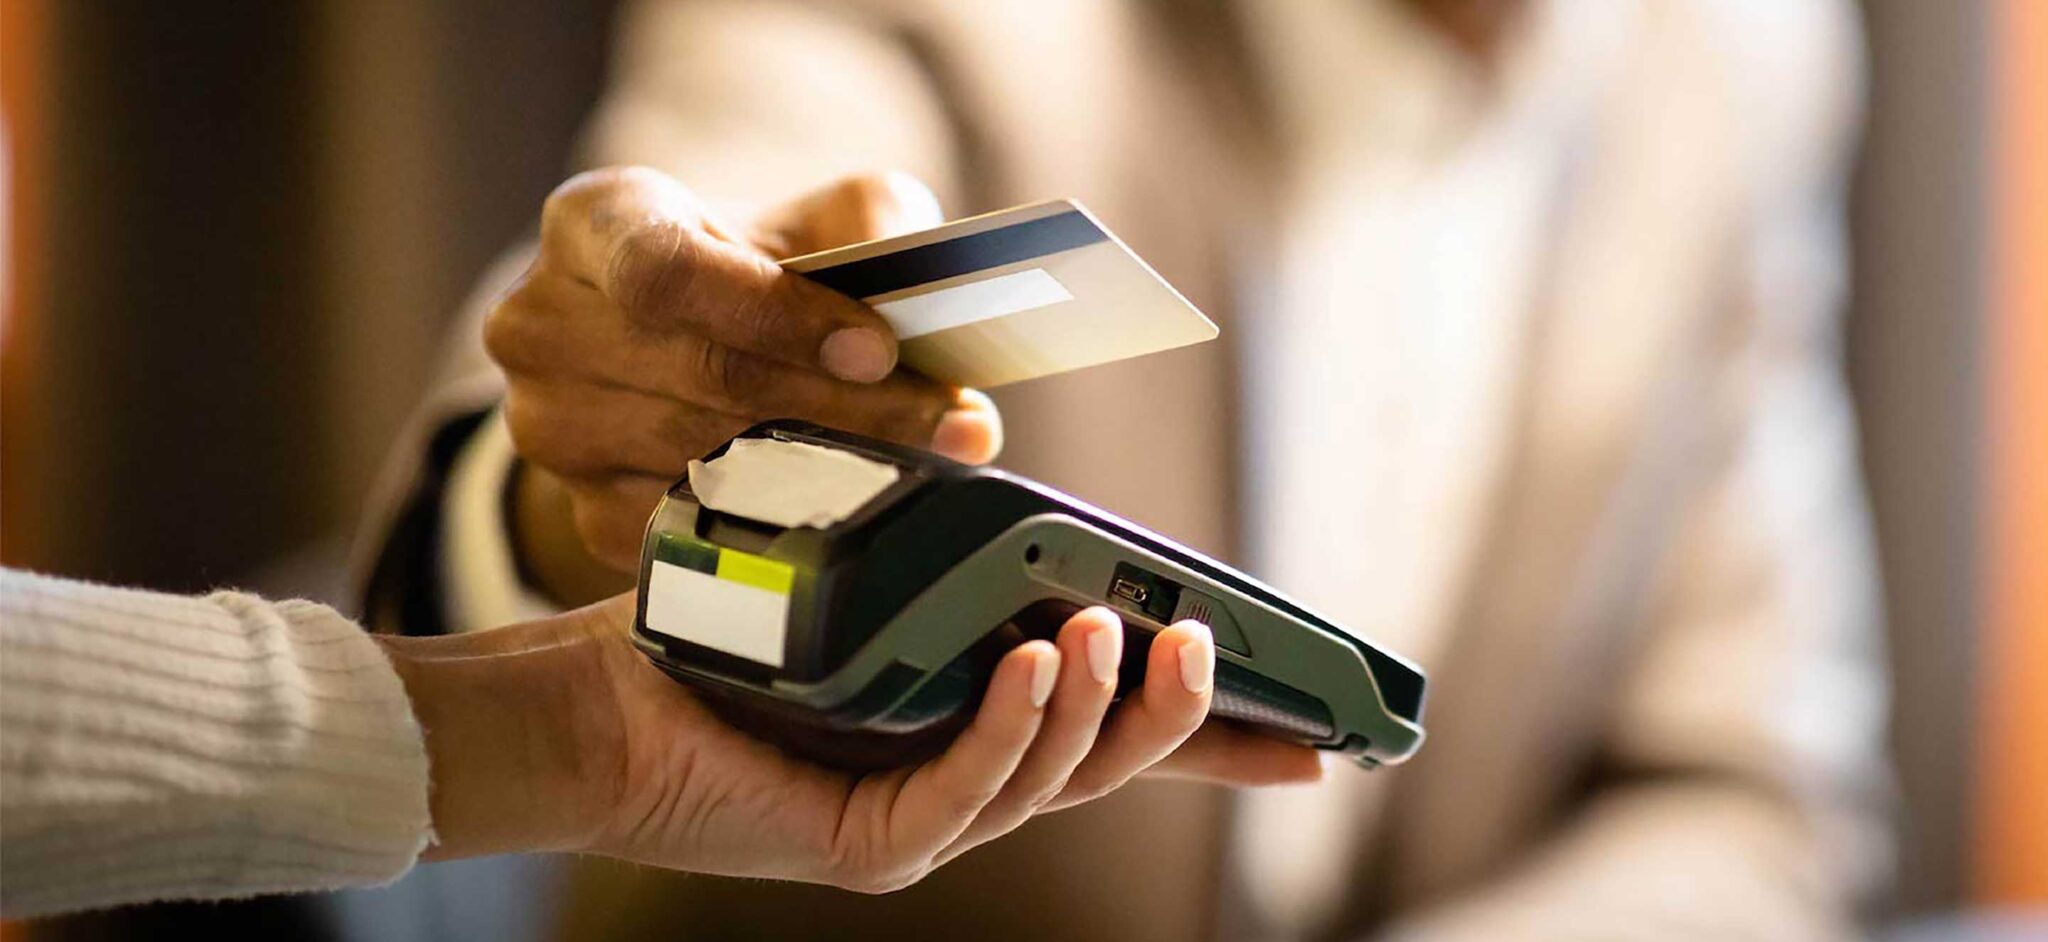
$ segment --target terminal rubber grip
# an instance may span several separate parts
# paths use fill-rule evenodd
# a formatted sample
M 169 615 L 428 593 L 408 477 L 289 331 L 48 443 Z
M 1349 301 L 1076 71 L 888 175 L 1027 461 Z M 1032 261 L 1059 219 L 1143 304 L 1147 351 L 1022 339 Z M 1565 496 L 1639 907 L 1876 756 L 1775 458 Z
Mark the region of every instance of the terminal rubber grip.
M 1328 708 L 1321 700 L 1286 685 L 1273 681 L 1242 667 L 1219 660 L 1216 668 L 1210 714 L 1268 729 L 1284 738 L 1315 744 L 1329 744 L 1336 736 L 1335 724 Z

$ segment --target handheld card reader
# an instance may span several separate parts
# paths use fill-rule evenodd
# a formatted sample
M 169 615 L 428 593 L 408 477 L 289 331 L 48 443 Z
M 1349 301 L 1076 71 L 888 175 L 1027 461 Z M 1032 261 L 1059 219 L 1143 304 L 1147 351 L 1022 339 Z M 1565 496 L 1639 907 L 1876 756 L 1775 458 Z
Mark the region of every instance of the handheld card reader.
M 717 449 L 668 492 L 651 518 L 644 544 L 634 641 L 660 669 L 700 690 L 723 717 L 804 757 L 845 768 L 880 768 L 936 753 L 971 716 L 997 658 L 1027 637 L 1049 637 L 1069 614 L 1089 605 L 1106 604 L 1122 617 L 1128 638 L 1120 693 L 1141 681 L 1151 635 L 1182 618 L 1206 622 L 1215 637 L 1217 661 L 1211 712 L 1285 739 L 1349 754 L 1368 767 L 1403 762 L 1421 745 L 1425 679 L 1421 670 L 1231 568 L 1060 492 L 1017 476 L 801 422 L 777 421 L 756 426 Z M 732 469 L 802 493 L 796 503 L 841 502 L 799 521 L 733 487 Z

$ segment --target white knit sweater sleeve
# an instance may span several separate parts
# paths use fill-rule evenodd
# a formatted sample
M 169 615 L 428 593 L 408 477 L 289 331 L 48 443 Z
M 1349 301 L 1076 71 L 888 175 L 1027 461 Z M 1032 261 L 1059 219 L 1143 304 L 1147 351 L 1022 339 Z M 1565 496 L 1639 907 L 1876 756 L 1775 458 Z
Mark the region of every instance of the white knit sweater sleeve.
M 424 742 L 400 679 L 381 650 L 360 628 L 325 606 L 303 601 L 273 603 L 235 591 L 193 598 L 115 588 L 0 570 L 0 913 L 10 918 L 154 900 L 224 898 L 390 882 L 407 870 L 431 837 Z

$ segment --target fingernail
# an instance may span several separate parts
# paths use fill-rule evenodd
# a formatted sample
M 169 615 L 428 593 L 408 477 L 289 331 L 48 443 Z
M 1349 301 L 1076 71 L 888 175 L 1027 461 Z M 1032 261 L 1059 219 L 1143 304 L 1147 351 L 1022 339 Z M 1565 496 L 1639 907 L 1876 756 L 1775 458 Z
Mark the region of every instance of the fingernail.
M 830 334 L 822 344 L 819 353 L 820 364 L 831 374 L 841 379 L 853 382 L 869 383 L 878 381 L 886 376 L 894 366 L 894 357 L 887 339 L 875 330 L 868 328 L 843 328 Z
M 1195 636 L 1180 645 L 1178 653 L 1181 681 L 1188 692 L 1197 694 L 1205 692 L 1211 684 L 1214 668 L 1214 651 L 1208 627 L 1198 622 L 1182 622 L 1183 629 Z
M 932 450 L 962 462 L 977 463 L 986 459 L 987 444 L 990 436 L 987 418 L 983 413 L 965 410 L 952 410 L 943 414 L 933 435 Z
M 1091 676 L 1100 684 L 1110 684 L 1116 679 L 1123 632 L 1118 627 L 1098 627 L 1089 633 L 1085 639 L 1087 661 Z
M 1031 702 L 1034 708 L 1043 708 L 1049 700 L 1055 684 L 1060 664 L 1060 656 L 1055 648 L 1038 653 L 1034 660 L 1030 691 Z

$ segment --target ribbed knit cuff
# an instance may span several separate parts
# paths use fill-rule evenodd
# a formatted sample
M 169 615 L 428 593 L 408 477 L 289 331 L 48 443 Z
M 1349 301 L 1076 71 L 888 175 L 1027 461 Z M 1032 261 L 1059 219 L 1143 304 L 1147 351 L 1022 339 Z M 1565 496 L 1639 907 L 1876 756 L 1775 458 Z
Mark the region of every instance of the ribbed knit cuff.
M 430 839 L 427 754 L 401 681 L 381 649 L 362 630 L 327 607 L 304 601 L 273 603 L 237 591 L 190 599 L 9 572 L 0 575 L 0 730 L 0 911 L 11 917 L 154 900 L 223 898 L 381 883 L 405 873 Z

